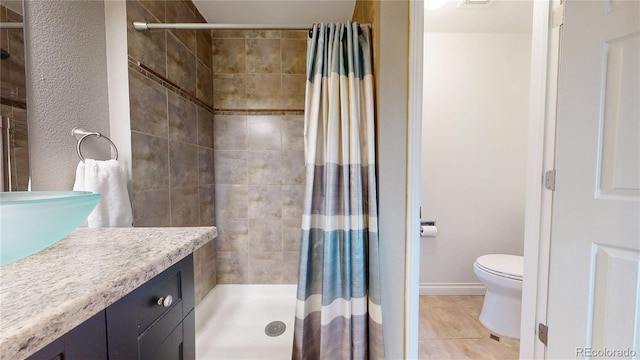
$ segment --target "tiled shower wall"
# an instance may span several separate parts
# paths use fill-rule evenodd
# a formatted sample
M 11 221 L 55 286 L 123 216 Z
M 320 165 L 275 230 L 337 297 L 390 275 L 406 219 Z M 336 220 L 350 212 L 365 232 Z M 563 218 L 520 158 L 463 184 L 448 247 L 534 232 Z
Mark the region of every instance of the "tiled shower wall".
M 211 31 L 181 30 L 177 31 L 161 30 L 138 32 L 132 28 L 131 21 L 168 22 L 205 22 L 191 1 L 127 1 L 129 75 L 132 157 L 132 201 L 135 226 L 185 226 L 214 225 L 213 118 L 213 85 Z M 211 242 L 194 253 L 196 304 L 215 286 L 215 243 Z
M 307 31 L 213 31 L 214 126 L 216 221 L 219 233 L 216 243 L 217 283 L 296 283 L 297 272 L 304 187 L 303 113 L 304 102 Z
M 8 157 L 10 155 L 11 173 L 11 186 L 9 190 L 9 171 L 4 172 L 4 188 L 0 188 L 0 191 L 16 190 L 27 190 L 29 179 L 29 158 L 26 101 L 26 79 L 24 57 L 24 37 L 22 29 L 0 29 L 0 47 L 9 53 L 10 57 L 6 59 L 0 60 L 0 81 L 1 85 L 0 106 L 0 114 L 4 119 L 2 135 L 6 134 L 4 127 L 9 125 L 11 129 L 11 152 L 3 151 L 3 162 L 9 166 Z M 0 22 L 23 22 L 23 17 L 19 14 L 4 6 L 0 5 Z

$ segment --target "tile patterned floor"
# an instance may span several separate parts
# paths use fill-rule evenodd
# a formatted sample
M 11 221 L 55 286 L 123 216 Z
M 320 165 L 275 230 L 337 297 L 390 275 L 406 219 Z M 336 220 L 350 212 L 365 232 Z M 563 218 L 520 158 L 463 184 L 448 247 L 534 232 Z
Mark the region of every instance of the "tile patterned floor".
M 519 341 L 501 337 L 499 341 L 490 338 L 490 332 L 480 324 L 478 319 L 484 297 L 480 296 L 420 296 L 419 349 L 419 359 L 426 359 L 518 359 Z

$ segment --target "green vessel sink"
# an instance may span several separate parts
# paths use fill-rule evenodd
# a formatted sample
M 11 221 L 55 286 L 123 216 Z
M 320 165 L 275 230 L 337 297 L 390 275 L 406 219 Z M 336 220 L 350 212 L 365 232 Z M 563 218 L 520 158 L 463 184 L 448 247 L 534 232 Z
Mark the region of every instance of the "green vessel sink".
M 0 192 L 0 265 L 4 265 L 35 253 L 61 240 L 79 226 L 86 219 L 96 206 L 101 195 L 96 193 L 81 191 L 33 191 L 29 192 Z

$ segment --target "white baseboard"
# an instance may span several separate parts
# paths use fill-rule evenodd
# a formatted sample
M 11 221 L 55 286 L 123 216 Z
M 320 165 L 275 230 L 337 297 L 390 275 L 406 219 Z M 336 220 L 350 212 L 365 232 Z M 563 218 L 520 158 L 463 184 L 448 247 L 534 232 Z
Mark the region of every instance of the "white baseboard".
M 485 286 L 481 283 L 420 283 L 420 295 L 484 295 L 486 290 Z

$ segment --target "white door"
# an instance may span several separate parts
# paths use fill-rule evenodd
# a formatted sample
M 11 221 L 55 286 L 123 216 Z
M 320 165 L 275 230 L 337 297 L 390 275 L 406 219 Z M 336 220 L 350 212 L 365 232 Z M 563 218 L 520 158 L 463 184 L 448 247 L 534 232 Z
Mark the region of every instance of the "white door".
M 556 138 L 556 185 L 553 208 L 547 324 L 549 328 L 547 358 L 640 358 L 640 70 L 640 0 L 614 1 L 567 0 L 562 31 Z

